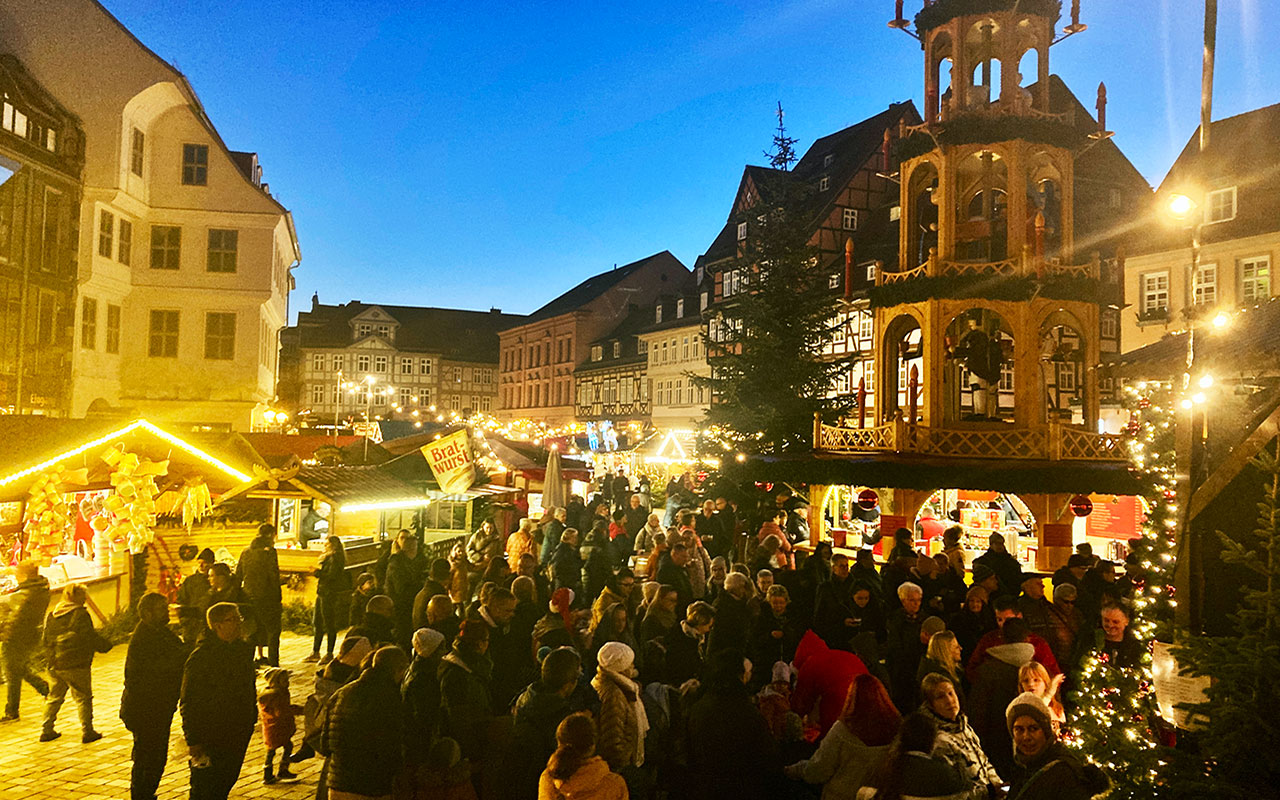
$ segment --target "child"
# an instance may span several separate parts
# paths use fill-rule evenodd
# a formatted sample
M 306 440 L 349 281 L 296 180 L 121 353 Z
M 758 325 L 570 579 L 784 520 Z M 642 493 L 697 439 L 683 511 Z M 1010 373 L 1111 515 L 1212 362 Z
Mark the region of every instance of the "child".
M 291 703 L 289 685 L 290 671 L 279 668 L 270 668 L 264 674 L 265 688 L 258 698 L 264 741 L 267 752 L 263 784 L 275 784 L 278 779 L 291 779 L 297 776 L 288 770 L 293 747 L 292 737 L 296 731 L 295 716 L 303 713 L 303 707 Z M 277 749 L 283 749 L 278 776 L 273 770 L 273 761 Z
M 462 757 L 460 747 L 456 741 L 447 737 L 441 737 L 431 746 L 425 762 L 419 770 L 417 785 L 417 796 L 439 800 L 476 800 L 477 796 L 472 781 L 470 761 Z

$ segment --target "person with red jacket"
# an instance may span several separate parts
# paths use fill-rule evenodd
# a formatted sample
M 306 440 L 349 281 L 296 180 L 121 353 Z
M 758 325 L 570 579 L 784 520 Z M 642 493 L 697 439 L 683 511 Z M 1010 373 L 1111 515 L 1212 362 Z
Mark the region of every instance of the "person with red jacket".
M 972 684 L 976 682 L 979 669 L 987 657 L 987 650 L 991 647 L 1003 644 L 1002 629 L 1008 619 L 1023 617 L 1015 598 L 1005 595 L 995 597 L 993 604 L 998 629 L 986 633 L 979 641 L 966 667 L 966 674 Z M 1043 665 L 1051 677 L 1061 674 L 1061 670 L 1050 645 L 1044 638 L 1029 632 L 1025 641 L 1034 647 L 1033 659 Z
M 824 736 L 840 717 L 851 686 L 857 676 L 869 672 L 863 662 L 851 652 L 832 649 L 811 629 L 805 633 L 798 645 L 793 663 L 798 672 L 796 687 L 791 699 L 793 710 L 804 719 L 817 705 L 819 713 L 819 727 Z

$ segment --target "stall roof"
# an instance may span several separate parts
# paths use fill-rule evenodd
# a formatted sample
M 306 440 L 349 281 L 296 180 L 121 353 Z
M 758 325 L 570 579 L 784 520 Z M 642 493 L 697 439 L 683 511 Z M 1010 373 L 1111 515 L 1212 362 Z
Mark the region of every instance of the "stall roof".
M 748 480 L 782 481 L 821 484 L 856 485 L 927 490 L 943 488 L 986 490 L 1018 494 L 1068 493 L 1141 494 L 1142 486 L 1123 463 L 1024 460 L 940 459 L 878 454 L 862 456 L 812 452 L 771 456 L 750 456 L 745 462 L 725 468 L 730 475 Z
M 242 435 L 264 462 L 273 467 L 285 466 L 293 458 L 303 461 L 315 460 L 317 451 L 322 448 L 335 446 L 335 437 L 331 435 L 307 434 L 252 433 Z M 364 437 L 355 435 L 336 436 L 336 446 L 341 453 L 353 455 L 358 460 L 362 455 Z M 390 459 L 390 454 L 380 445 L 370 441 L 368 463 L 380 463 Z M 343 458 L 349 464 L 351 459 Z
M 102 488 L 109 484 L 110 469 L 99 457 L 107 448 L 123 442 L 129 450 L 152 460 L 171 460 L 171 472 L 179 465 L 205 474 L 214 490 L 248 481 L 255 465 L 263 465 L 262 461 L 241 435 L 233 432 L 204 432 L 176 435 L 144 419 L 125 422 L 119 420 L 69 419 L 17 415 L 0 417 L 0 500 L 18 499 L 27 493 L 32 482 L 44 471 L 62 465 L 70 469 L 90 468 L 88 488 Z

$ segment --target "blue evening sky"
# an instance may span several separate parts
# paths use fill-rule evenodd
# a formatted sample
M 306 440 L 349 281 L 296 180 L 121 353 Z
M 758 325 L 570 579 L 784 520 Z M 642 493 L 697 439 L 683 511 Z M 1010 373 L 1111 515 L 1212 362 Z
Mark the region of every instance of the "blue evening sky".
M 102 0 L 144 43 L 185 71 L 229 147 L 257 151 L 273 192 L 294 213 L 304 256 L 291 306 L 306 307 L 315 291 L 326 304 L 351 300 L 529 312 L 590 274 L 667 249 L 691 267 L 723 224 L 744 163 L 763 163 L 779 99 L 801 147 L 904 99 L 922 100 L 922 56 L 916 40 L 887 27 L 893 0 L 689 0 L 685 2 L 392 2 L 388 0 L 222 0 Z M 1108 85 L 1109 123 L 1119 145 L 1150 183 L 1157 184 L 1198 123 L 1203 4 L 1197 0 L 1084 0 L 1082 17 L 1090 29 L 1052 48 L 1052 67 L 1091 109 L 1099 80 Z M 1214 119 L 1280 101 L 1280 50 L 1265 43 L 1280 26 L 1280 4 L 1267 0 L 1222 0 Z M 910 16 L 922 3 L 907 0 Z

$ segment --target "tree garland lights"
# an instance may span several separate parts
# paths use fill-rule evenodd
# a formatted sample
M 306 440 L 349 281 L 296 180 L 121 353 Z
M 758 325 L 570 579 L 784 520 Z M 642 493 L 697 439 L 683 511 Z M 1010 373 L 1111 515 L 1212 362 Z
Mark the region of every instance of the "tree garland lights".
M 1141 661 L 1136 668 L 1118 667 L 1100 648 L 1084 658 L 1073 695 L 1074 707 L 1065 739 L 1090 762 L 1106 770 L 1115 786 L 1107 796 L 1115 800 L 1135 800 L 1167 796 L 1163 780 L 1168 759 L 1158 737 L 1151 653 L 1154 640 L 1170 631 L 1174 601 L 1171 580 L 1174 562 L 1173 545 L 1177 522 L 1174 439 L 1174 389 L 1170 383 L 1145 382 L 1125 387 L 1126 400 L 1132 413 L 1128 429 L 1131 459 L 1146 488 L 1142 497 L 1146 514 L 1140 543 L 1134 548 L 1141 571 L 1131 568 L 1129 577 L 1134 584 L 1130 630 L 1143 645 Z

